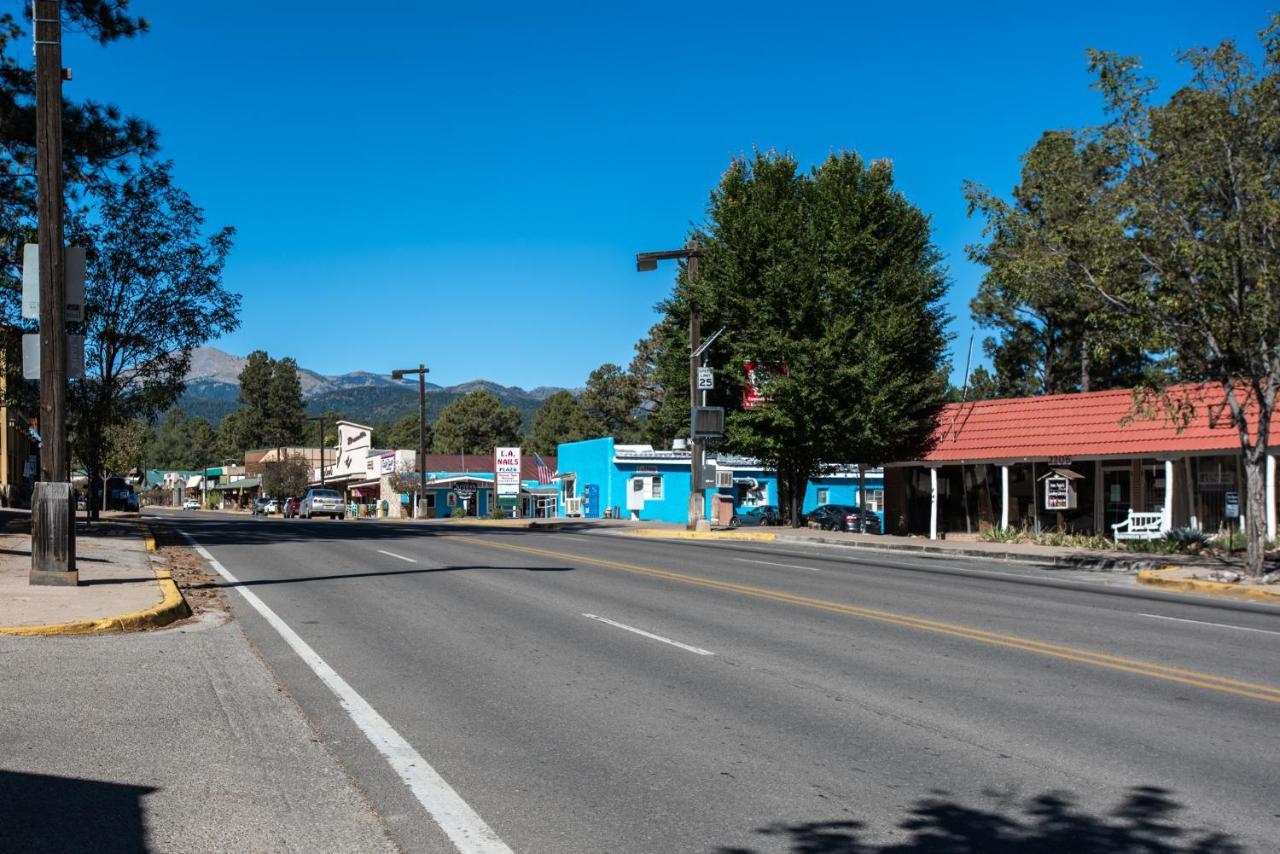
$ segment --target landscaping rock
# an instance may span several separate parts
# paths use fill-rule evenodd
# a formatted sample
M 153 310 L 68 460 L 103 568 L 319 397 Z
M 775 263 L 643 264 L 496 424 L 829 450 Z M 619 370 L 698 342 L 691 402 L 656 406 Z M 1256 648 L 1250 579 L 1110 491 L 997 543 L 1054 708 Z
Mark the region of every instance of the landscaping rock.
M 1227 570 L 1215 570 L 1208 573 L 1208 578 L 1213 581 L 1228 583 L 1239 583 L 1242 579 L 1242 575 L 1238 572 Z

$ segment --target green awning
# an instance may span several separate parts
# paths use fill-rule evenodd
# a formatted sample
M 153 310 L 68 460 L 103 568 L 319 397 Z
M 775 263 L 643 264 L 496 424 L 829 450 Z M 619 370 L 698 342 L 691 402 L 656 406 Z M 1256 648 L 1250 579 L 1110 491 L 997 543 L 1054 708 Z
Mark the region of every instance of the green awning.
M 222 484 L 216 484 L 208 488 L 212 491 L 235 491 L 259 487 L 261 483 L 261 477 L 254 477 L 252 478 L 244 478 L 226 483 Z

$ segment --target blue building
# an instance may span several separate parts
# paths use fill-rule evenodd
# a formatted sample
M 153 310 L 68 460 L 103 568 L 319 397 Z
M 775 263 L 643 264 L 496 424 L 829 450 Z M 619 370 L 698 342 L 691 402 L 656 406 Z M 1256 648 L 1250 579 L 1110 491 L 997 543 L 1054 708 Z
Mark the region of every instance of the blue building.
M 690 454 L 686 449 L 656 450 L 650 446 L 616 444 L 612 437 L 563 444 L 558 447 L 560 515 L 588 518 L 624 518 L 681 523 L 687 521 L 690 490 Z M 727 524 L 729 515 L 743 508 L 779 504 L 777 475 L 751 458 L 711 453 L 706 466 L 714 469 L 716 487 L 706 489 L 705 515 L 716 523 Z M 814 480 L 807 486 L 803 510 L 807 512 L 822 503 L 857 503 L 857 467 L 844 467 L 831 474 Z M 868 470 L 867 483 L 870 510 L 883 514 L 883 476 L 881 470 Z

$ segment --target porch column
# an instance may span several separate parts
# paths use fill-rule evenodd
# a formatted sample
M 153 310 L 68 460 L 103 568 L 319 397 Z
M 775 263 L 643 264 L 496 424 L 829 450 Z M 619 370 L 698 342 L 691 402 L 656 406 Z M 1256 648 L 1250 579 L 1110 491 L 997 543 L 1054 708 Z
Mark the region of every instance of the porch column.
M 1002 505 L 1001 520 L 1001 530 L 1009 529 L 1009 466 L 1003 464 L 1000 466 L 1001 472 Z
M 1275 540 L 1277 536 L 1276 485 L 1277 458 L 1269 453 L 1266 457 L 1265 491 L 1266 501 L 1266 513 L 1267 535 L 1269 539 Z
M 938 512 L 938 488 L 937 467 L 930 467 L 931 500 L 930 521 L 930 540 L 937 540 Z
M 1165 459 L 1164 464 L 1164 472 L 1165 476 L 1161 526 L 1162 533 L 1173 528 L 1173 509 L 1174 487 L 1173 481 L 1175 469 L 1173 459 Z

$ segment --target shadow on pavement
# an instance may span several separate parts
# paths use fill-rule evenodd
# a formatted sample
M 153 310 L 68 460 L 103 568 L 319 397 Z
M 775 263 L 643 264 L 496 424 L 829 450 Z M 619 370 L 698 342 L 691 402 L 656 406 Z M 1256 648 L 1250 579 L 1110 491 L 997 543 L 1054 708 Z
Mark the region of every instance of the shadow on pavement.
M 153 792 L 154 788 L 97 781 L 0 770 L 0 851 L 27 854 L 91 851 L 103 854 L 127 854 L 147 851 L 141 798 Z
M 1092 814 L 1078 807 L 1068 793 L 1050 792 L 1018 802 L 1003 798 L 1004 806 L 990 810 L 966 806 L 947 799 L 944 791 L 918 801 L 898 827 L 908 833 L 906 840 L 881 844 L 862 841 L 866 825 L 855 820 L 792 824 L 778 823 L 756 830 L 759 834 L 777 839 L 792 854 L 1036 854 L 1055 854 L 1059 852 L 1086 852 L 1096 854 L 1240 854 L 1246 850 L 1224 833 L 1182 826 L 1173 817 L 1182 808 L 1166 789 L 1150 786 L 1132 787 L 1122 802 L 1106 814 Z M 730 847 L 717 849 L 717 854 L 758 854 L 754 848 Z

